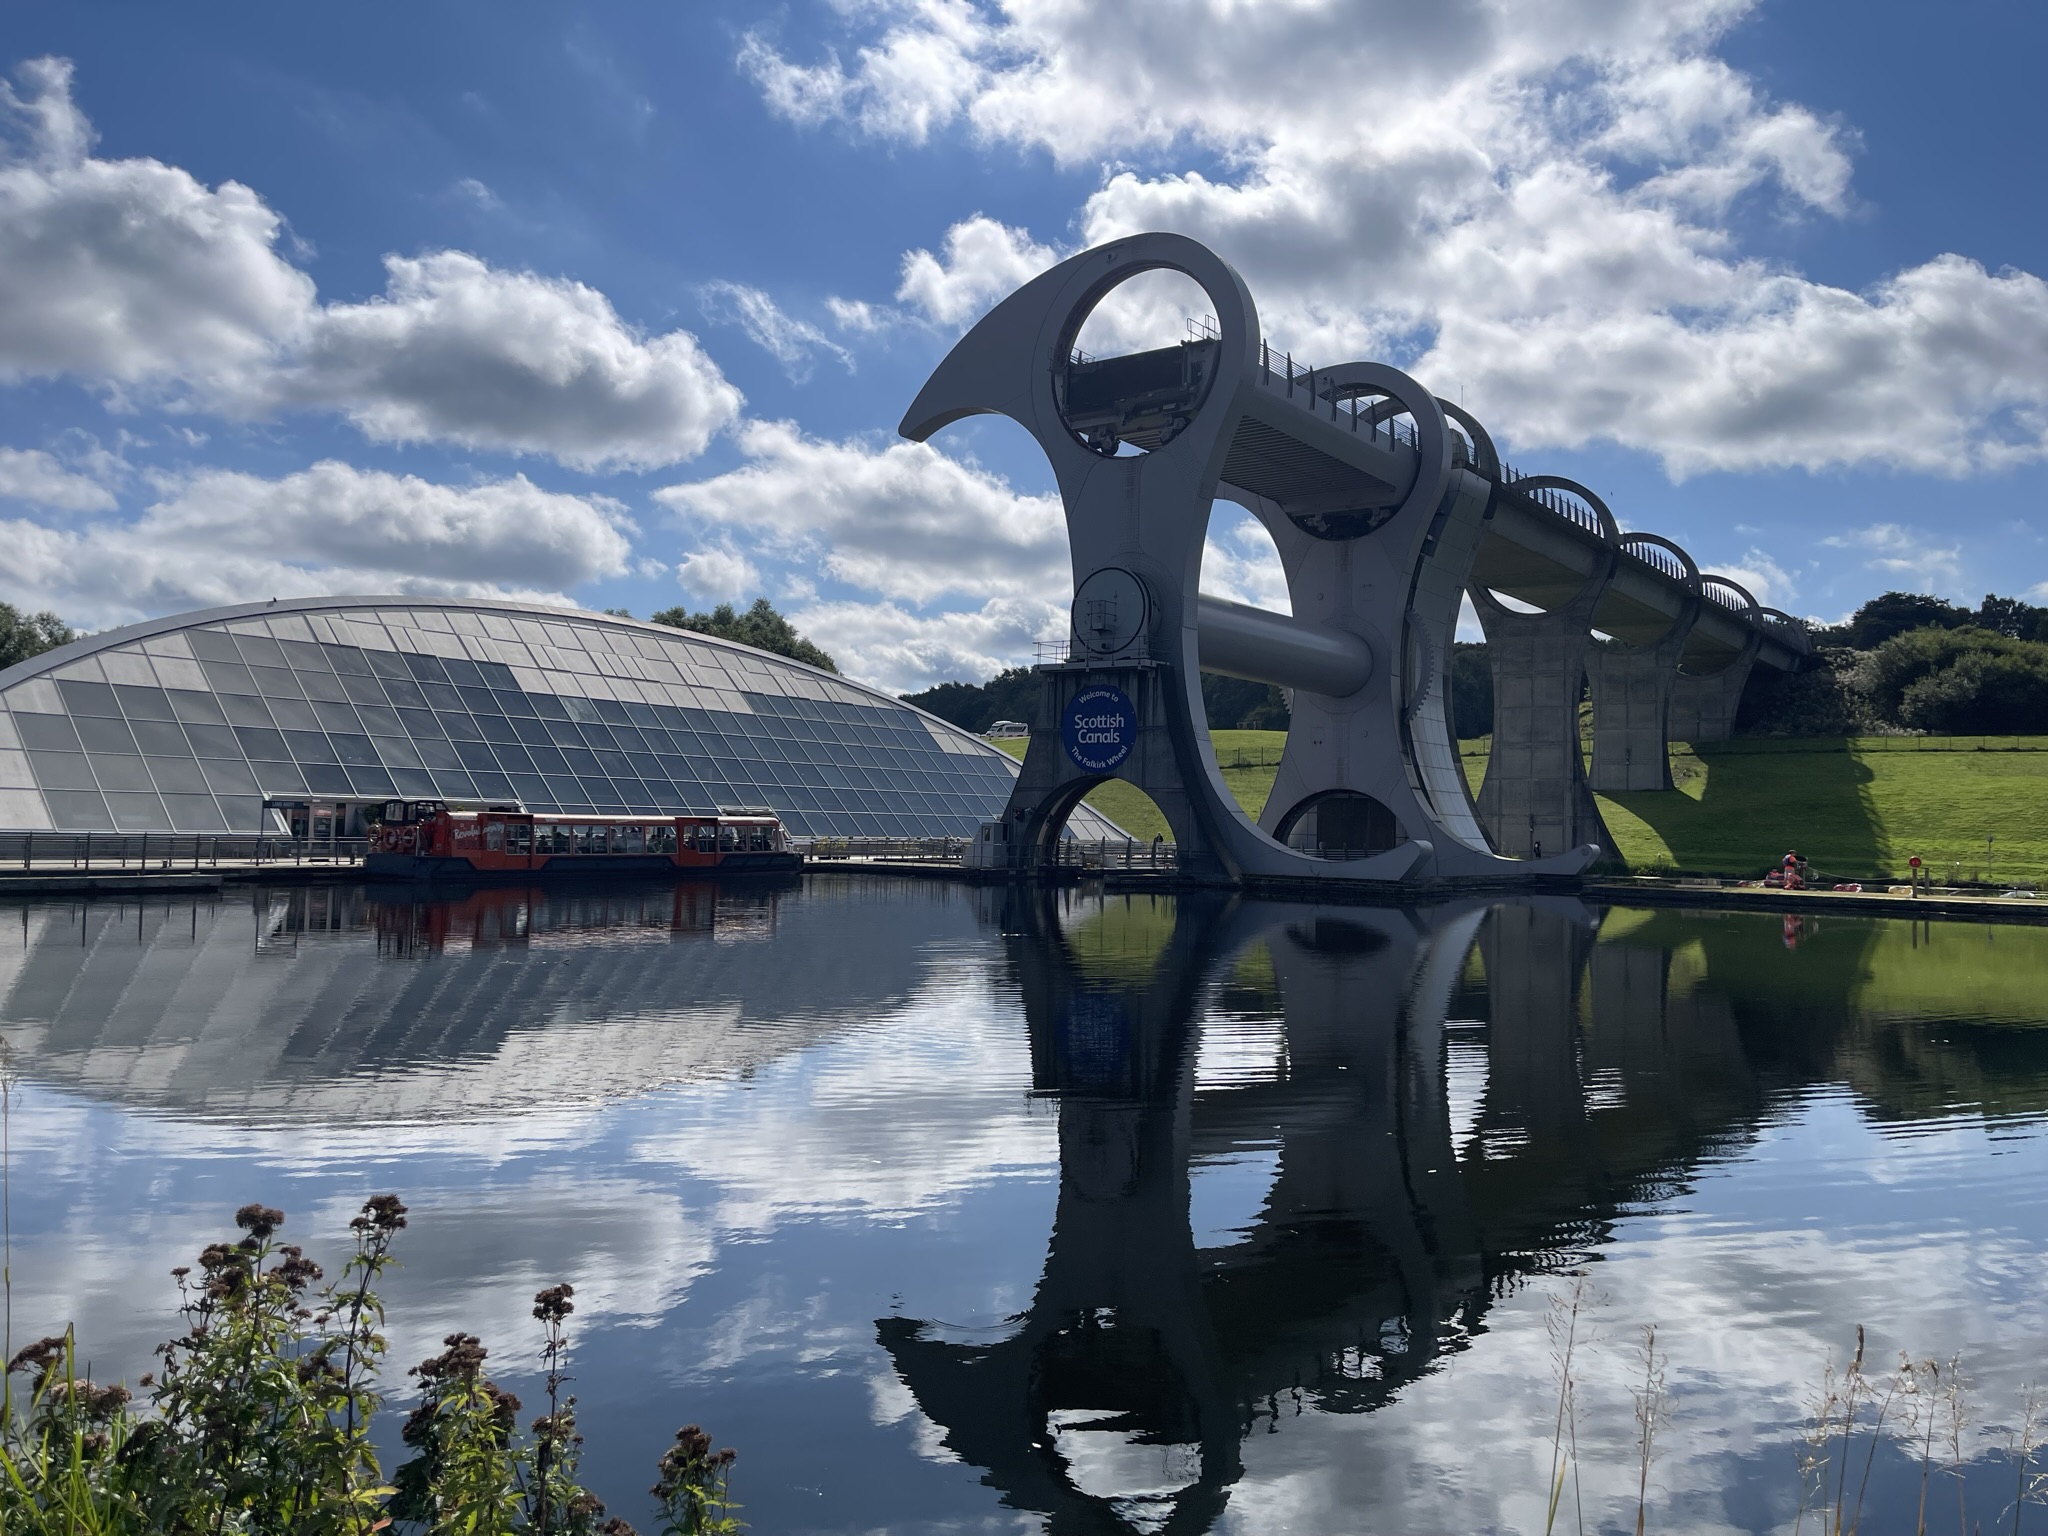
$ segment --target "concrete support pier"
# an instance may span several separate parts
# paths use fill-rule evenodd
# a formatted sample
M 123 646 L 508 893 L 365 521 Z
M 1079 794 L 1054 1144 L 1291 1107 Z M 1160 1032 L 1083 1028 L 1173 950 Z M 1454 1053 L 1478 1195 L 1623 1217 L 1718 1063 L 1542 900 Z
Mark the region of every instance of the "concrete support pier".
M 1687 646 L 1671 691 L 1669 731 L 1671 739 L 1696 744 L 1721 743 L 1731 739 L 1742 694 L 1765 639 L 1761 610 L 1749 592 L 1727 578 L 1712 575 L 1702 578 L 1704 599 L 1749 616 L 1746 642 L 1734 652 L 1695 641 Z
M 1622 536 L 1622 558 L 1651 566 L 1678 583 L 1685 596 L 1675 616 L 1637 611 L 1632 603 L 1603 603 L 1594 618 L 1594 628 L 1613 638 L 1593 641 L 1585 659 L 1593 713 L 1592 790 L 1607 793 L 1672 789 L 1668 748 L 1672 695 L 1687 642 L 1699 615 L 1701 576 L 1690 556 L 1675 544 L 1654 535 L 1633 533 Z
M 1478 797 L 1478 813 L 1498 853 L 1517 858 L 1535 858 L 1592 842 L 1611 854 L 1614 846 L 1600 815 L 1585 773 L 1579 730 L 1579 705 L 1584 690 L 1592 619 L 1614 570 L 1620 537 L 1610 512 L 1591 491 L 1557 477 L 1537 477 L 1517 484 L 1578 497 L 1596 513 L 1606 537 L 1606 557 L 1576 591 L 1544 612 L 1517 613 L 1476 582 L 1469 591 L 1485 632 L 1494 690 L 1494 726 L 1488 771 Z

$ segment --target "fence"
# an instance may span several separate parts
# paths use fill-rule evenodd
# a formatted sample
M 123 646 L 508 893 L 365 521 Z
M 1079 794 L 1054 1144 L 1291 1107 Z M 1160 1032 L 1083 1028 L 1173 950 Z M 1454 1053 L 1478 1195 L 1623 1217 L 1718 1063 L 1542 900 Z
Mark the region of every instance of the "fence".
M 857 859 L 886 862 L 961 862 L 969 840 L 958 837 L 912 838 L 845 837 L 792 838 L 791 846 L 815 860 Z
M 1124 870 L 1166 873 L 1178 870 L 1176 844 L 1162 841 L 1147 843 L 1128 840 L 1099 840 L 1061 839 L 1054 846 L 1050 862 L 1053 866 L 1092 872 L 1109 872 Z
M 25 832 L 0 834 L 0 869 L 15 867 L 26 869 L 59 867 L 83 871 L 132 869 L 140 871 L 211 868 L 223 863 L 265 865 L 360 864 L 368 850 L 365 838 L 343 838 L 319 840 L 229 835 L 151 833 L 142 834 Z

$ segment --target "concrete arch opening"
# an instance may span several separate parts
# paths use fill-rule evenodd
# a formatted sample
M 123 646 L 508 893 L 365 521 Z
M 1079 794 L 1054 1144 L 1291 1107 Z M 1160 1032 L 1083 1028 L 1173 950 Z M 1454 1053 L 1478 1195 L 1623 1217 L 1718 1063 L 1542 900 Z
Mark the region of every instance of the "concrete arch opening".
M 1055 398 L 1065 426 L 1080 442 L 1103 457 L 1130 457 L 1162 447 L 1184 431 L 1205 401 L 1217 375 L 1221 350 L 1212 301 L 1204 288 L 1187 274 L 1174 268 L 1156 267 L 1125 274 L 1078 307 L 1058 351 L 1066 366 L 1054 369 Z
M 1411 839 L 1391 807 L 1367 793 L 1334 789 L 1306 797 L 1283 814 L 1274 825 L 1273 836 L 1284 845 L 1314 857 L 1332 859 L 1367 857 L 1392 850 Z

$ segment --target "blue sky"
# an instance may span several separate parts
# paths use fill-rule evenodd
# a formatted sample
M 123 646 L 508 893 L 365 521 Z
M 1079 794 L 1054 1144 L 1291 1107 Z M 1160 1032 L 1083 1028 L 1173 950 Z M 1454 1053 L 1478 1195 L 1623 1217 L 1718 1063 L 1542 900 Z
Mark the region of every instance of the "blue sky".
M 2039 7 L 1651 0 L 1110 4 L 1103 0 L 839 0 L 839 4 L 131 6 L 13 3 L 0 34 L 0 462 L 0 598 L 97 627 L 210 603 L 310 592 L 516 593 L 636 611 L 768 594 L 861 677 L 899 689 L 992 671 L 1060 627 L 1070 579 L 1048 474 L 1019 429 L 985 420 L 916 449 L 892 438 L 904 403 L 965 325 L 1034 269 L 1102 237 L 1161 226 L 1207 239 L 1246 274 L 1269 337 L 1301 358 L 1386 357 L 1477 412 L 1517 463 L 1583 479 L 1631 526 L 1663 532 L 1788 610 L 1832 619 L 1886 587 L 2048 595 L 2041 466 L 2048 438 L 2048 223 L 2041 197 L 2048 14 Z M 1270 547 L 1238 516 L 1218 515 L 1204 586 L 1283 604 Z M 1103 322 L 1132 343 L 1178 329 L 1177 297 L 1163 286 Z

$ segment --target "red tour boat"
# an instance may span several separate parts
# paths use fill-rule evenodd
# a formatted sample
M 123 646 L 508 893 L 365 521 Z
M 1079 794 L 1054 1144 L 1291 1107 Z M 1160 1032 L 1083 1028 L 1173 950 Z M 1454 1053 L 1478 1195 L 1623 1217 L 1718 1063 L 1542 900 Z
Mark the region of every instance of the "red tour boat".
M 387 801 L 382 823 L 371 836 L 365 873 L 421 880 L 539 873 L 587 876 L 632 872 L 694 874 L 791 871 L 801 868 L 802 856 L 791 848 L 780 820 L 771 812 L 727 812 L 668 816 L 532 813 L 515 806 L 456 811 L 440 801 Z

